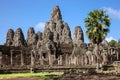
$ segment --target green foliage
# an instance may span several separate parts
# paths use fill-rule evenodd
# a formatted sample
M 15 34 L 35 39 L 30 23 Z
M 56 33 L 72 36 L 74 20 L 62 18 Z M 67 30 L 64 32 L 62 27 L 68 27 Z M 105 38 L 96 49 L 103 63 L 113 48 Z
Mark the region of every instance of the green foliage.
M 118 42 L 114 40 L 112 40 L 109 42 L 109 46 L 112 47 L 116 47 L 120 48 L 120 40 L 118 40 Z
M 113 40 L 112 39 L 109 43 L 109 46 L 112 47 L 117 47 L 117 43 L 118 45 L 117 41 Z
M 94 10 L 89 13 L 87 18 L 85 18 L 85 26 L 87 29 L 86 33 L 88 37 L 93 43 L 98 44 L 102 42 L 105 38 L 108 32 L 109 32 L 110 20 L 109 16 L 105 14 L 105 11 L 101 10 Z
M 119 47 L 120 49 L 120 40 L 119 38 L 117 45 L 117 47 Z
M 0 79 L 12 78 L 23 77 L 39 77 L 43 79 L 44 79 L 48 78 L 52 76 L 52 77 L 56 76 L 55 77 L 59 76 L 58 77 L 63 75 L 63 73 L 51 72 L 52 73 L 45 72 L 41 72 L 43 73 L 26 73 L 12 74 L 0 74 Z

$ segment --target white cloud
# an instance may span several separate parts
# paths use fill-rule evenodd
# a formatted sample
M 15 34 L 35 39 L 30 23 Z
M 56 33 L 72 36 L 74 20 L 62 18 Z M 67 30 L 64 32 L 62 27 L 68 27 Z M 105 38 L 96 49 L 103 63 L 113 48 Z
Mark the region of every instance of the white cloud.
M 43 22 L 39 22 L 35 27 L 37 31 L 43 31 L 45 26 L 45 23 Z
M 113 40 L 117 41 L 117 39 L 116 39 L 111 36 L 112 37 L 108 37 L 104 40 L 107 40 L 109 43 L 112 39 Z
M 111 18 L 120 19 L 120 9 L 115 9 L 108 7 L 103 7 L 103 8 L 107 13 L 108 14 L 109 14 Z

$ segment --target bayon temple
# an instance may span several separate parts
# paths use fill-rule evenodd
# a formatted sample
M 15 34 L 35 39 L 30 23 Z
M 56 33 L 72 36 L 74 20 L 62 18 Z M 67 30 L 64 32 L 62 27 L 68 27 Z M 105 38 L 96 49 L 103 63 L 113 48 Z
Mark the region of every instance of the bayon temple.
M 61 12 L 58 6 L 55 6 L 52 11 L 50 18 L 50 19 L 45 25 L 44 32 L 39 32 L 35 33 L 34 28 L 32 27 L 29 28 L 27 32 L 27 38 L 25 39 L 21 28 L 18 28 L 15 32 L 13 29 L 9 29 L 6 36 L 6 42 L 4 45 L 0 45 L 0 65 L 1 67 L 10 66 L 14 67 L 17 66 L 29 66 L 29 65 L 41 67 L 39 66 L 79 66 L 96 66 L 97 62 L 98 63 L 95 44 L 91 43 L 84 43 L 84 35 L 81 26 L 77 26 L 75 27 L 73 39 L 71 37 L 71 32 L 68 24 L 62 20 L 62 17 Z M 120 59 L 120 49 L 118 48 L 111 47 L 109 46 L 107 41 L 104 40 L 103 43 L 100 44 L 100 49 L 99 53 L 101 60 L 99 63 L 102 65 L 108 64 L 112 64 L 115 61 L 119 61 Z

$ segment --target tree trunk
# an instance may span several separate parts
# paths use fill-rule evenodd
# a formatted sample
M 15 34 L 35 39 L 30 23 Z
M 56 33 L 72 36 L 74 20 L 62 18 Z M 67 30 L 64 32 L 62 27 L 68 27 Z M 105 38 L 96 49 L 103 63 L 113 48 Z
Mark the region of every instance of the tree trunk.
M 97 58 L 99 61 L 100 63 L 102 59 L 101 58 L 99 46 L 99 44 L 96 44 L 96 54 Z
M 100 53 L 99 44 L 96 44 L 96 50 L 97 62 L 97 70 L 99 68 L 102 62 L 102 58 Z

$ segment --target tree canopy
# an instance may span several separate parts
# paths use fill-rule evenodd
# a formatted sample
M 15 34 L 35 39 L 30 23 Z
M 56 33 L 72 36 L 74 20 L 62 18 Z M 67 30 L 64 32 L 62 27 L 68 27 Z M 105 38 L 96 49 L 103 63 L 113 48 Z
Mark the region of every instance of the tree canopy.
M 115 47 L 120 48 L 120 40 L 116 41 L 115 40 L 111 40 L 109 43 L 110 48 L 111 47 Z
M 88 37 L 90 40 L 91 41 L 96 44 L 98 44 L 102 42 L 105 38 L 106 37 L 108 32 L 109 32 L 110 21 L 110 17 L 106 14 L 104 10 L 94 10 L 90 12 L 89 13 L 87 18 L 85 18 L 84 22 L 85 20 L 85 26 L 87 29 L 86 33 Z

